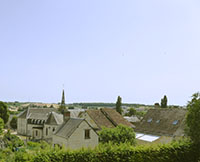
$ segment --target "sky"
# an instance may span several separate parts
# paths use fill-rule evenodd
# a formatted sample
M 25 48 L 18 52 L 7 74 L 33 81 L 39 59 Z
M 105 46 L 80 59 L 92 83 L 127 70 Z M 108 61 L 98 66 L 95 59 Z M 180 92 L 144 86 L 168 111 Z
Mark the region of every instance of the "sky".
M 66 103 L 83 102 L 116 102 L 117 96 L 121 96 L 123 102 L 130 103 L 153 104 L 160 101 L 163 96 L 167 95 L 169 105 L 186 105 L 191 98 L 192 94 L 200 90 L 200 17 L 200 0 L 169 0 L 165 1 L 157 0 L 75 0 L 0 0 L 0 100 L 4 101 L 39 102 L 55 103 L 60 102 L 63 87 L 65 91 Z

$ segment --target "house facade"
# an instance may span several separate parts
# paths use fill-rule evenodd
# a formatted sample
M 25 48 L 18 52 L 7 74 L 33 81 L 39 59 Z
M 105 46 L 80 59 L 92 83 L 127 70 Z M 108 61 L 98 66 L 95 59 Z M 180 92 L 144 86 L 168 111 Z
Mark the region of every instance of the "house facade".
M 66 147 L 67 148 L 73 149 L 88 148 L 88 147 L 93 148 L 98 145 L 98 136 L 97 134 L 87 121 L 84 119 L 72 118 L 70 118 L 66 120 L 62 125 L 56 132 L 53 136 L 53 140 L 52 141 L 53 145 L 57 145 Z

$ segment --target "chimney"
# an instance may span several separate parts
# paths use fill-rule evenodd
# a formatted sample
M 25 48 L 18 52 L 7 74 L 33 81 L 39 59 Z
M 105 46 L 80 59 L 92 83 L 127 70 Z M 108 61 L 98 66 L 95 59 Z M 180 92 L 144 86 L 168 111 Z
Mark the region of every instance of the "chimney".
M 67 121 L 70 117 L 70 111 L 66 110 L 63 112 L 63 121 Z

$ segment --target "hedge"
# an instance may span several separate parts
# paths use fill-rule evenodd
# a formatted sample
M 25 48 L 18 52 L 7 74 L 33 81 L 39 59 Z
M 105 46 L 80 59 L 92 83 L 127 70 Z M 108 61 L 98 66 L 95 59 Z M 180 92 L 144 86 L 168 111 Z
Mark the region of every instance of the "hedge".
M 39 150 L 33 153 L 26 152 L 28 151 L 22 152 L 18 152 L 14 153 L 14 156 L 10 162 L 14 161 L 21 162 L 79 162 L 197 162 L 199 155 L 199 147 L 196 146 L 188 141 L 178 142 L 170 144 L 154 146 L 139 146 L 135 147 L 125 144 L 121 144 L 117 146 L 111 145 L 113 144 L 101 145 L 94 149 L 83 149 L 75 151 L 63 149 L 53 148 L 45 150 Z M 0 154 L 0 161 L 1 159 L 2 156 Z

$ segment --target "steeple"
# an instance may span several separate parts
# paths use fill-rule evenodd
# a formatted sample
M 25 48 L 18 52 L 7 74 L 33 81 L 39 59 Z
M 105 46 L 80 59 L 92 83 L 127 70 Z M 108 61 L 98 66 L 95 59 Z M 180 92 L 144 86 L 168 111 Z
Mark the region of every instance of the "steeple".
M 65 107 L 65 99 L 64 88 L 62 94 L 61 106 Z
M 60 106 L 58 110 L 63 114 L 66 109 L 65 98 L 64 89 L 63 89 L 61 102 Z

